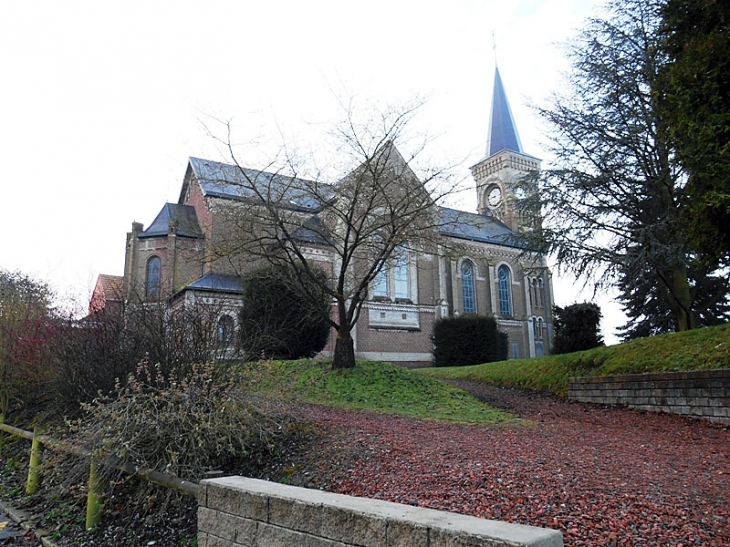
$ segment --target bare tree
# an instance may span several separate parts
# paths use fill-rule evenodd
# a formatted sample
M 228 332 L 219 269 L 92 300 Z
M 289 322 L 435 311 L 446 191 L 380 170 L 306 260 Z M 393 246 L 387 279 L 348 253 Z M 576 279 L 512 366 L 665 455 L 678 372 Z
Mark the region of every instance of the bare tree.
M 457 189 L 453 177 L 447 169 L 431 168 L 420 171 L 418 177 L 411 167 L 425 146 L 427 139 L 420 139 L 414 150 L 407 136 L 407 128 L 417 110 L 417 106 L 403 109 L 390 109 L 361 124 L 351 109 L 347 109 L 346 121 L 333 130 L 337 157 L 349 159 L 349 167 L 343 170 L 347 174 L 332 184 L 298 177 L 298 164 L 286 153 L 285 168 L 273 174 L 247 169 L 237 159 L 228 141 L 235 172 L 219 182 L 224 185 L 237 185 L 240 199 L 220 205 L 225 226 L 215 232 L 214 245 L 217 256 L 226 257 L 240 273 L 258 262 L 281 266 L 294 266 L 292 282 L 305 290 L 315 304 L 323 295 L 334 303 L 327 319 L 337 333 L 332 368 L 349 368 L 355 365 L 354 347 L 351 332 L 358 320 L 362 306 L 378 275 L 391 263 L 400 259 L 407 252 L 435 252 L 439 230 L 439 203 Z M 410 152 L 405 158 L 397 148 L 402 142 Z

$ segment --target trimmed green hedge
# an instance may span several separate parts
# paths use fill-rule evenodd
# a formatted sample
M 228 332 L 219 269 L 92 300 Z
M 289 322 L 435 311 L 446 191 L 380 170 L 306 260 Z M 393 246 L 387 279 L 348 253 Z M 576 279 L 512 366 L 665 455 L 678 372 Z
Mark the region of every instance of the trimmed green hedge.
M 492 317 L 472 315 L 466 315 L 456 318 L 446 318 L 438 320 L 434 326 L 433 334 L 434 348 L 434 363 L 436 367 L 451 366 L 462 366 L 504 360 L 508 355 L 508 339 L 506 334 L 498 330 L 496 319 Z

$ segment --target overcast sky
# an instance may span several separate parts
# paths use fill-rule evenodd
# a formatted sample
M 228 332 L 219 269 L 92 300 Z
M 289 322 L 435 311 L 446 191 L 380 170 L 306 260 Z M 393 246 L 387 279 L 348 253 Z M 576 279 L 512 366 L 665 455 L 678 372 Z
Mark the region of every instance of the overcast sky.
M 188 156 L 224 159 L 205 127 L 216 128 L 215 119 L 233 120 L 239 142 L 260 142 L 242 153 L 255 168 L 282 139 L 307 147 L 324 124 L 340 118 L 338 100 L 353 97 L 361 103 L 402 103 L 415 96 L 428 99 L 415 121 L 416 128 L 437 137 L 430 148 L 433 156 L 460 162 L 462 174 L 484 155 L 494 70 L 495 54 L 526 153 L 546 159 L 543 130 L 527 102 L 542 103 L 557 88 L 566 66 L 561 45 L 600 4 L 597 0 L 519 0 L 217 1 L 31 1 L 3 3 L 0 14 L 0 153 L 2 160 L 0 234 L 0 268 L 19 270 L 49 282 L 59 293 L 87 298 L 99 273 L 123 275 L 125 237 L 134 220 L 149 225 L 166 201 L 177 202 Z M 592 298 L 560 279 L 555 285 L 559 305 Z M 624 319 L 601 297 L 606 316 L 604 331 L 610 342 L 613 328 Z M 475 209 L 475 193 L 460 206 Z

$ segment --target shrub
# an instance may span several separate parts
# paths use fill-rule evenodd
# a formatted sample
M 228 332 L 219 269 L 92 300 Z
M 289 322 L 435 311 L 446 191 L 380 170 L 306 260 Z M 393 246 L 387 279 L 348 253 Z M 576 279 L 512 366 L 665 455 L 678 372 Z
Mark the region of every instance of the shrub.
M 76 423 L 74 442 L 83 441 L 101 462 L 121 462 L 172 474 L 184 479 L 198 482 L 209 470 L 233 470 L 248 473 L 262 463 L 293 430 L 294 420 L 280 402 L 241 391 L 232 375 L 213 365 L 195 365 L 187 375 L 172 374 L 167 378 L 162 375 L 159 367 L 143 362 L 124 387 L 120 386 L 114 395 L 84 406 L 87 415 Z M 136 492 L 136 501 L 142 501 L 149 490 L 149 485 L 140 482 Z M 121 474 L 110 466 L 102 465 L 107 479 L 114 479 Z
M 508 353 L 508 339 L 506 334 L 498 330 L 496 319 L 491 317 L 472 315 L 466 315 L 456 318 L 446 318 L 438 320 L 434 326 L 433 334 L 434 348 L 433 352 L 435 366 L 463 366 L 503 360 L 507 359 Z
M 326 345 L 331 329 L 328 319 L 330 311 L 330 301 L 317 283 L 309 282 L 306 275 L 298 275 L 297 268 L 268 266 L 254 271 L 245 278 L 243 303 L 240 315 L 240 327 L 241 345 L 251 359 L 264 358 L 285 360 L 312 357 L 321 351 Z
M 600 308 L 597 304 L 585 302 L 573 304 L 562 308 L 556 305 L 553 309 L 555 330 L 552 353 L 557 354 L 569 353 L 591 349 L 603 345 L 603 340 L 600 334 L 600 322 L 602 315 Z
M 236 356 L 236 348 L 222 345 L 215 330 L 223 309 L 222 305 L 197 302 L 171 314 L 166 306 L 130 304 L 123 309 L 105 309 L 66 326 L 57 338 L 54 350 L 56 359 L 55 402 L 57 410 L 65 416 L 78 414 L 80 404 L 90 402 L 98 397 L 110 394 L 134 372 L 139 362 L 145 360 L 155 364 L 163 377 L 173 374 L 179 377 L 189 372 L 192 364 L 209 361 L 218 361 Z
M 31 406 L 36 410 L 46 404 L 49 391 L 48 387 L 52 379 L 51 355 L 50 350 L 61 320 L 52 305 L 54 295 L 48 285 L 20 272 L 9 272 L 0 268 L 0 413 L 7 417 L 10 410 L 27 409 Z

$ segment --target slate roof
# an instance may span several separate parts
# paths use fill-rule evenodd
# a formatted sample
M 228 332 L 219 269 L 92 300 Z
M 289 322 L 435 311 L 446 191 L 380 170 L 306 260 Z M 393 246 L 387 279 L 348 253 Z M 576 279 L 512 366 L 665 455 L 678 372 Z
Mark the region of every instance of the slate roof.
M 490 124 L 487 145 L 487 157 L 494 155 L 504 149 L 510 150 L 515 152 L 524 153 L 522 147 L 498 68 L 495 68 L 494 86 L 490 119 Z
M 243 293 L 243 281 L 241 277 L 233 275 L 213 273 L 209 273 L 190 284 L 186 286 L 183 290 L 213 291 L 218 292 L 239 293 Z
M 515 248 L 525 248 L 525 242 L 519 238 L 519 234 L 494 217 L 442 207 L 440 211 L 440 218 L 439 231 L 443 235 L 460 239 L 507 246 Z
M 254 188 L 259 192 L 281 206 L 292 210 L 306 212 L 316 212 L 322 209 L 324 203 L 313 194 L 326 195 L 331 192 L 333 198 L 335 193 L 324 183 L 247 168 L 240 168 L 236 166 L 190 156 L 189 162 L 199 182 L 204 195 L 228 199 L 244 200 L 255 196 Z M 316 188 L 315 192 L 308 190 Z
M 169 203 L 166 203 L 160 212 L 149 227 L 143 232 L 138 234 L 138 238 L 163 237 L 168 234 L 171 221 L 177 224 L 177 235 L 183 237 L 198 238 L 202 238 L 203 234 L 199 224 L 195 210 L 192 206 Z

